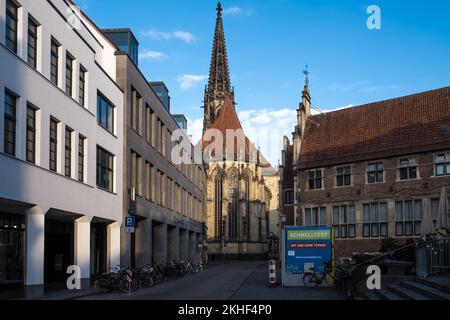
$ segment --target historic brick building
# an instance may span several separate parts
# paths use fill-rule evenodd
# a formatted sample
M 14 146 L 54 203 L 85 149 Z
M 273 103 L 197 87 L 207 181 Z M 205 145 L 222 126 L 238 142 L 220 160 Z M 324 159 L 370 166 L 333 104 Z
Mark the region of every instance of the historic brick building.
M 294 185 L 293 162 L 293 146 L 290 141 L 288 137 L 283 137 L 283 147 L 281 161 L 278 172 L 279 172 L 280 182 L 280 205 L 282 214 L 285 218 L 285 225 L 291 226 L 295 225 L 295 216 Z
M 267 239 L 271 232 L 278 234 L 279 221 L 278 200 L 279 181 L 277 173 L 245 135 L 235 109 L 234 91 L 230 83 L 227 55 L 222 18 L 222 8 L 219 2 L 217 19 L 208 86 L 205 91 L 204 137 L 202 143 L 205 150 L 215 141 L 212 137 L 218 134 L 223 138 L 223 150 L 211 152 L 210 156 L 207 160 L 207 221 L 209 245 L 208 252 L 213 255 L 226 255 L 230 257 L 255 256 L 260 257 L 268 252 Z M 229 133 L 236 134 L 229 140 Z
M 317 115 L 311 115 L 311 100 L 309 86 L 305 85 L 298 113 L 298 122 L 293 135 L 293 160 L 296 222 L 300 225 L 334 225 L 336 238 L 336 257 L 349 257 L 355 252 L 371 252 L 380 250 L 382 238 L 395 237 L 401 242 L 420 237 L 423 206 L 429 205 L 435 219 L 438 211 L 438 199 L 443 186 L 450 192 L 450 87 Z

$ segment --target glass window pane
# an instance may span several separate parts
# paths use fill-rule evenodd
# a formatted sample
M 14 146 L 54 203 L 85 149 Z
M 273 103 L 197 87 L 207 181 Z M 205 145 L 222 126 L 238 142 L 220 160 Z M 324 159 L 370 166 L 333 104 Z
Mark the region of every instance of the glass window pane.
M 404 206 L 405 204 L 405 220 L 409 221 L 413 220 L 413 205 L 412 201 L 405 201 Z
M 403 221 L 404 217 L 403 216 L 403 202 L 399 201 L 400 202 L 396 202 L 396 220 L 399 221 Z
M 350 186 L 351 184 L 351 175 L 347 175 L 345 176 L 344 177 L 344 185 L 346 186 Z
M 421 223 L 420 221 L 416 221 L 414 224 L 414 233 L 416 236 L 421 235 Z
M 405 225 L 405 235 L 408 236 L 412 236 L 413 234 L 413 223 L 411 222 L 406 222 Z
M 437 176 L 441 176 L 445 174 L 445 168 L 443 164 L 441 165 L 437 165 L 436 168 L 436 174 Z
M 380 236 L 382 237 L 386 237 L 388 234 L 388 227 L 387 223 L 382 223 L 380 226 Z
M 422 202 L 421 200 L 417 200 L 413 203 L 415 204 L 414 215 L 414 220 L 419 221 L 423 220 L 422 219 Z
M 379 214 L 378 207 L 378 203 L 372 203 L 370 208 L 371 212 L 371 222 L 378 222 L 379 220 Z
M 335 225 L 339 224 L 339 207 L 333 207 L 333 224 Z
M 347 226 L 341 226 L 340 228 L 341 238 L 347 238 Z
M 403 223 L 401 222 L 397 222 L 396 225 L 396 235 L 399 236 L 403 236 Z
M 370 222 L 370 206 L 367 204 L 366 203 L 363 207 L 363 222 L 367 223 Z
M 313 208 L 312 211 L 312 225 L 315 226 L 318 224 L 318 208 Z
M 305 209 L 305 224 L 306 226 L 310 226 L 311 224 L 311 209 Z
M 431 203 L 432 216 L 435 220 L 438 216 L 439 210 L 439 199 L 433 199 L 432 198 Z
M 323 225 L 327 225 L 327 219 L 326 212 L 326 208 L 320 208 L 320 225 L 325 226 Z
M 349 206 L 349 211 L 348 215 L 349 215 L 348 219 L 348 223 L 351 224 L 355 224 L 356 222 L 356 215 L 355 206 Z
M 379 225 L 377 224 L 372 224 L 371 229 L 371 236 L 374 237 L 378 237 L 379 235 Z
M 354 225 L 349 225 L 348 232 L 349 237 L 352 238 L 356 237 L 356 226 Z
M 380 208 L 380 221 L 382 222 L 384 222 L 388 221 L 388 208 L 387 203 L 380 203 L 379 210 Z
M 370 237 L 370 225 L 368 224 L 364 224 L 363 227 L 363 236 L 366 237 Z

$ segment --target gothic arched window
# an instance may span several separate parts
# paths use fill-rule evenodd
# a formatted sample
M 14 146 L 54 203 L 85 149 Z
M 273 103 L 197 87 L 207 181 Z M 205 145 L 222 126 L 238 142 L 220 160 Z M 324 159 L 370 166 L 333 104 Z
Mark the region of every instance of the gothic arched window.
M 239 178 L 237 172 L 233 171 L 228 175 L 228 186 L 229 208 L 228 214 L 229 220 L 229 237 L 232 239 L 238 239 L 238 222 L 239 200 Z
M 243 196 L 245 204 L 245 216 L 243 213 L 242 220 L 242 231 L 243 237 L 247 237 L 249 236 L 250 216 L 250 180 L 249 176 L 245 176 L 243 179 L 243 185 L 244 187 L 243 192 Z
M 223 185 L 223 181 L 221 176 L 217 176 L 215 182 L 215 236 L 217 239 L 222 238 L 223 234 L 222 229 L 223 228 L 222 223 L 222 211 Z

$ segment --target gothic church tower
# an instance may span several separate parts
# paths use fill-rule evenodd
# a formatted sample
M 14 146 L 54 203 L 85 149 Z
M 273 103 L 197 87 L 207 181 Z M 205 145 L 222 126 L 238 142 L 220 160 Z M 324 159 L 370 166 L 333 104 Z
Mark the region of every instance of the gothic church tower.
M 209 79 L 208 84 L 205 89 L 204 102 L 204 124 L 203 128 L 204 132 L 211 127 L 218 118 L 223 109 L 226 97 L 228 96 L 232 99 L 234 107 L 234 90 L 231 86 L 225 37 L 222 16 L 222 7 L 219 1 L 217 8 L 217 18 L 211 59 Z

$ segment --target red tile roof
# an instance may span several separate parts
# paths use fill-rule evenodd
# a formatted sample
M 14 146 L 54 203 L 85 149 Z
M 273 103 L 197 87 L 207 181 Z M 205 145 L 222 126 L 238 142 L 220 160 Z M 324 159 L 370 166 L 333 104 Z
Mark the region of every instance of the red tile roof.
M 450 123 L 450 87 L 444 88 L 412 95 L 332 112 L 324 114 L 311 116 L 307 122 L 298 167 L 302 169 L 349 163 L 359 161 L 365 161 L 422 152 L 427 152 L 441 149 L 450 148 L 450 133 L 444 130 Z
M 245 160 L 254 164 L 257 160 L 257 155 L 258 151 L 254 144 L 250 142 L 250 141 L 244 132 L 242 126 L 238 117 L 232 100 L 230 96 L 227 96 L 225 100 L 223 108 L 221 111 L 219 116 L 210 129 L 220 130 L 224 140 L 223 152 L 226 153 L 228 149 L 233 153 L 225 155 L 227 159 L 238 159 L 245 154 Z M 233 130 L 239 134 L 239 129 L 242 134 L 245 142 L 243 146 L 244 150 L 239 150 L 238 138 L 236 137 L 232 146 L 227 149 L 227 130 Z M 263 168 L 270 168 L 271 164 L 260 154 L 260 163 Z M 210 141 L 202 140 L 203 150 L 212 143 Z

